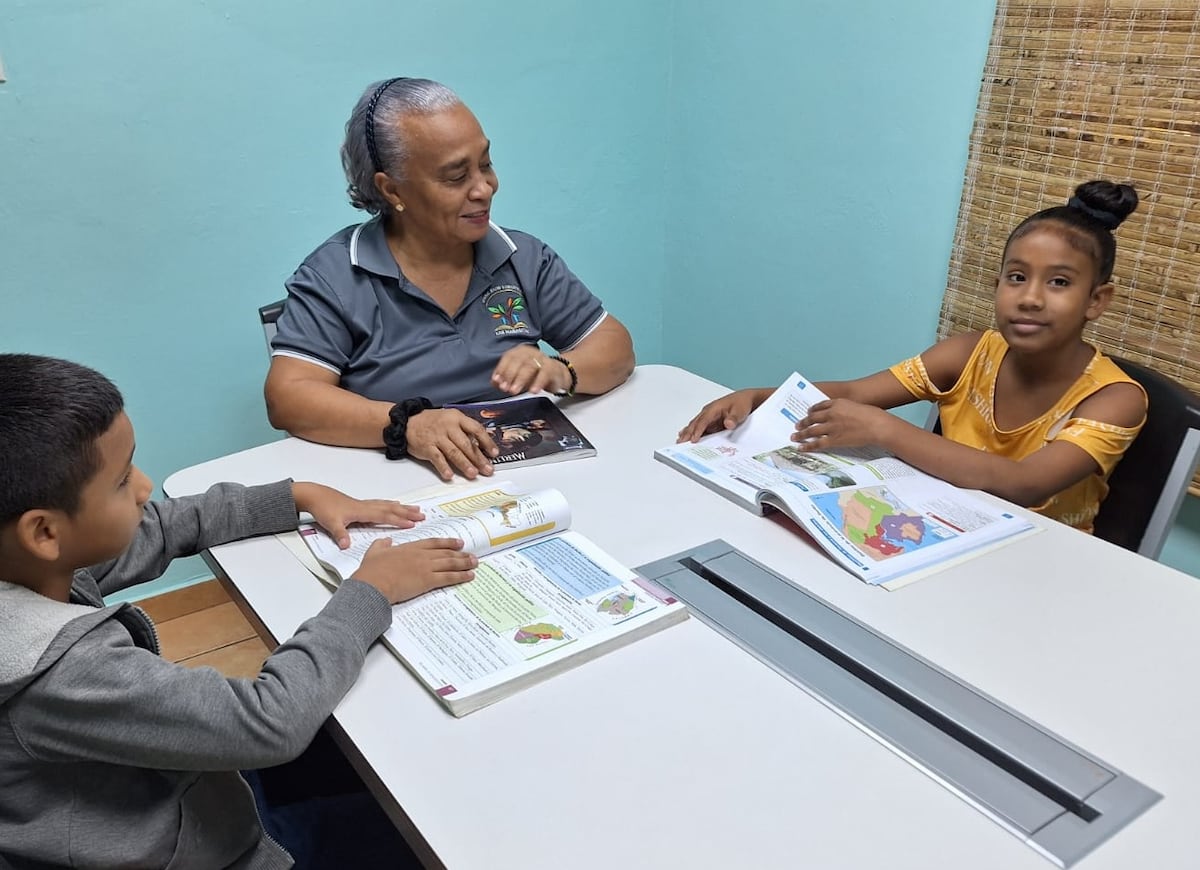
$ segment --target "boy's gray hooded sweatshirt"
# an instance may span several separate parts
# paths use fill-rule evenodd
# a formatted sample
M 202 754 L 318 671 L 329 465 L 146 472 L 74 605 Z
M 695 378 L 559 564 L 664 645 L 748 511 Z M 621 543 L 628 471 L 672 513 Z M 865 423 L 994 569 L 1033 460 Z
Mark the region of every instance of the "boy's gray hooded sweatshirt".
M 188 669 L 160 658 L 154 626 L 141 610 L 126 603 L 105 607 L 101 596 L 159 576 L 172 559 L 239 538 L 296 528 L 297 516 L 289 481 L 256 488 L 221 483 L 202 495 L 149 503 L 133 543 L 121 558 L 76 572 L 70 603 L 57 602 L 16 584 L 0 582 L 0 867 L 227 868 L 287 868 L 292 858 L 263 833 L 250 788 L 236 771 L 279 764 L 300 754 L 357 676 L 368 648 L 390 623 L 390 607 L 382 593 L 356 580 L 343 583 L 326 606 L 268 659 L 257 679 L 227 679 L 211 668 Z

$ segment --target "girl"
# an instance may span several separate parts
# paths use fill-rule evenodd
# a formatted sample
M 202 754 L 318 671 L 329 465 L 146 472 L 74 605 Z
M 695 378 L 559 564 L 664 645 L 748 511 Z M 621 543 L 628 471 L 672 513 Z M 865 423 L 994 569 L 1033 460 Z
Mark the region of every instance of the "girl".
M 813 405 L 792 436 L 799 449 L 825 451 L 870 444 L 880 446 L 914 466 L 961 487 L 981 489 L 1088 532 L 1107 490 L 1107 478 L 1146 420 L 1147 399 L 1143 388 L 1081 337 L 1085 326 L 1103 313 L 1112 298 L 1115 243 L 1112 233 L 1137 206 L 1138 197 L 1132 186 L 1092 180 L 1079 186 L 1066 205 L 1045 209 L 1023 220 L 1007 239 L 995 290 L 996 329 L 954 336 L 889 369 L 857 380 L 817 384 L 831 399 Z M 771 394 L 771 388 L 741 390 L 710 403 L 679 433 L 679 441 L 693 441 L 718 428 L 732 429 Z M 928 432 L 885 411 L 918 399 L 937 402 L 944 436 Z

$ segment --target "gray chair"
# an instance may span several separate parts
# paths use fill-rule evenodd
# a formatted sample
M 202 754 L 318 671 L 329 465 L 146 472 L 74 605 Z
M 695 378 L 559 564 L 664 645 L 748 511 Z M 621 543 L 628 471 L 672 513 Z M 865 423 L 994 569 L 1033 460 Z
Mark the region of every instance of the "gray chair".
M 1144 366 L 1116 357 L 1109 357 L 1145 389 L 1149 400 L 1147 420 L 1140 434 L 1127 451 L 1109 479 L 1109 492 L 1094 521 L 1094 535 L 1151 559 L 1158 560 L 1200 461 L 1200 398 L 1172 379 Z M 935 405 L 926 424 L 928 430 L 940 433 L 940 419 Z
M 271 351 L 271 342 L 276 332 L 276 322 L 283 311 L 285 300 L 279 300 L 258 308 L 260 320 L 269 355 Z
M 1095 535 L 1152 559 L 1158 558 L 1179 511 L 1200 459 L 1200 398 L 1172 379 L 1144 366 L 1113 356 L 1114 361 L 1146 390 L 1150 402 L 1146 424 L 1109 479 L 1110 490 L 1095 520 Z

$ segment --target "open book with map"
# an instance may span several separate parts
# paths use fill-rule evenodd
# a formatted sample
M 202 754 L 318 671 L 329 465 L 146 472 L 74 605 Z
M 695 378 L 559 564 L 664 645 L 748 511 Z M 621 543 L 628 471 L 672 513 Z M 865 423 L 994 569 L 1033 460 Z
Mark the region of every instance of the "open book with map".
M 686 618 L 686 607 L 661 588 L 619 563 L 582 535 L 569 530 L 571 510 L 562 494 L 555 489 L 524 493 L 508 482 L 490 482 L 480 486 L 450 488 L 435 497 L 416 500 L 427 518 L 410 529 L 368 526 L 350 528 L 351 548 L 342 551 L 319 526 L 303 526 L 300 535 L 318 561 L 331 572 L 325 579 L 333 585 L 354 573 L 372 542 L 385 535 L 398 543 L 433 537 L 455 537 L 480 558 L 475 578 L 466 584 L 436 590 L 394 607 L 392 624 L 382 640 L 454 716 L 462 716 L 532 684 Z
M 828 398 L 810 382 L 795 373 L 736 429 L 707 435 L 695 444 L 676 444 L 655 451 L 655 457 L 748 509 L 762 514 L 768 507 L 780 509 L 806 530 L 838 563 L 867 583 L 894 588 L 974 555 L 1035 528 L 1031 522 L 980 495 L 937 479 L 876 448 L 841 449 L 825 453 L 800 451 L 790 439 L 796 423 L 805 417 L 809 406 Z

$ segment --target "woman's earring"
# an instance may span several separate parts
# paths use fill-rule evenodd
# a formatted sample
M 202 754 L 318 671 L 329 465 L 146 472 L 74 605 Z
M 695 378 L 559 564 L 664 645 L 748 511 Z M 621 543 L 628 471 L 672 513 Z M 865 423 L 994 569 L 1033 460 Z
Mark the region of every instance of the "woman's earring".
M 397 203 L 395 206 L 395 210 L 398 212 L 403 212 L 405 208 L 405 206 L 401 203 Z

